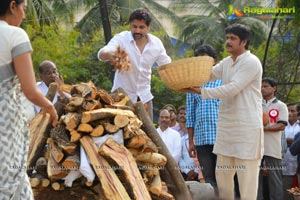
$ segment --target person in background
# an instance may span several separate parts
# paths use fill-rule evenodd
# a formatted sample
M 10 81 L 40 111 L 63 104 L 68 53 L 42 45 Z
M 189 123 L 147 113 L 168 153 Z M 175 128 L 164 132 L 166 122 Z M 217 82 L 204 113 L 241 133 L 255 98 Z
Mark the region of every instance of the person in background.
M 285 200 L 293 199 L 293 195 L 289 194 L 286 189 L 290 189 L 292 186 L 295 173 L 296 175 L 297 163 L 297 157 L 292 155 L 289 149 L 289 148 L 293 142 L 295 136 L 299 131 L 300 133 L 300 126 L 298 122 L 297 111 L 297 103 L 291 103 L 287 105 L 288 109 L 288 123 L 284 131 L 286 139 L 287 146 L 287 150 L 285 154 L 282 159 L 282 167 L 283 167 L 282 171 L 284 198 Z
M 268 193 L 267 195 L 270 200 L 280 200 L 284 199 L 283 196 L 282 183 L 281 160 L 282 157 L 281 152 L 282 147 L 281 142 L 282 131 L 284 130 L 288 122 L 288 110 L 286 104 L 276 98 L 275 94 L 277 90 L 277 82 L 272 78 L 263 78 L 261 91 L 263 96 L 263 109 L 267 114 L 268 112 L 269 120 L 268 124 L 264 126 L 264 155 L 262 161 L 259 179 L 258 195 L 257 199 L 260 200 L 264 199 L 264 193 Z M 263 184 L 264 180 L 267 180 L 267 184 Z M 263 180 L 263 176 L 267 178 Z
M 234 199 L 234 176 L 237 175 L 240 194 L 241 199 L 257 199 L 257 194 L 258 184 L 259 168 L 263 154 L 263 138 L 264 134 L 262 117 L 263 113 L 261 102 L 262 102 L 261 86 L 262 74 L 262 68 L 260 60 L 248 50 L 251 32 L 249 27 L 242 24 L 235 23 L 230 25 L 225 29 L 226 37 L 226 49 L 231 55 L 225 58 L 214 66 L 209 80 L 222 79 L 222 85 L 214 88 L 205 88 L 191 87 L 188 91 L 197 93 L 201 95 L 203 99 L 220 99 L 220 103 L 219 116 L 217 126 L 217 136 L 213 151 L 217 155 L 216 172 L 216 178 L 218 187 L 219 197 L 227 199 Z M 195 149 L 191 149 L 191 154 L 195 153 Z
M 160 136 L 166 145 L 169 151 L 173 157 L 177 164 L 178 164 L 181 156 L 181 139 L 180 134 L 176 131 L 169 127 L 170 119 L 170 114 L 168 110 L 166 109 L 162 109 L 161 111 L 160 109 L 158 121 L 159 126 L 157 129 L 157 131 Z
M 51 83 L 56 82 L 58 85 L 58 87 L 63 84 L 63 81 L 61 77 L 59 77 L 59 74 L 56 66 L 52 61 L 46 60 L 39 65 L 39 74 L 41 81 L 37 83 L 37 87 L 45 97 L 47 93 L 50 85 Z M 71 96 L 70 95 L 63 92 L 58 88 L 58 92 L 55 95 L 52 102 L 54 104 L 57 102 L 58 98 L 65 98 L 65 97 L 69 98 Z M 35 114 L 36 114 L 40 111 L 40 107 L 36 105 L 34 105 Z
M 189 150 L 196 153 L 196 155 L 190 154 L 191 157 L 197 157 L 199 161 L 205 181 L 211 184 L 215 189 L 217 186 L 215 175 L 216 161 L 216 156 L 213 152 L 213 148 L 215 143 L 217 127 L 218 115 L 220 100 L 218 99 L 203 99 L 200 94 L 188 93 L 186 96 L 186 125 L 189 135 Z M 217 56 L 216 51 L 209 45 L 202 45 L 194 50 L 194 56 L 202 56 L 206 55 L 212 57 L 216 62 Z M 208 82 L 201 87 L 205 88 L 214 88 L 222 85 L 222 81 L 218 78 L 216 81 Z
M 298 185 L 295 186 L 300 187 L 300 132 L 298 132 L 295 136 L 293 142 L 290 146 L 289 150 L 290 152 L 293 156 L 297 156 L 297 173 Z M 299 104 L 297 108 L 298 123 L 299 123 L 300 115 Z
M 170 63 L 171 59 L 167 54 L 165 49 L 160 39 L 149 33 L 150 29 L 151 18 L 147 10 L 143 8 L 140 8 L 133 11 L 129 17 L 130 31 L 124 31 L 114 36 L 109 43 L 98 51 L 98 58 L 102 61 L 110 61 L 111 63 L 115 63 L 115 56 L 117 48 L 120 47 L 125 50 L 125 57 L 127 53 L 129 60 L 131 63 L 131 69 L 127 71 L 123 71 L 117 70 L 115 74 L 112 92 L 120 87 L 123 88 L 133 102 L 141 101 L 145 104 L 150 117 L 153 121 L 153 105 L 152 101 L 153 97 L 150 90 L 152 66 L 155 64 L 162 65 Z
M 33 195 L 26 171 L 26 165 L 29 142 L 29 130 L 26 118 L 24 112 L 21 99 L 21 92 L 33 103 L 42 107 L 43 112 L 49 112 L 52 125 L 56 126 L 58 118 L 56 111 L 52 103 L 43 96 L 36 86 L 36 82 L 33 69 L 31 55 L 32 49 L 29 38 L 25 31 L 19 27 L 25 16 L 25 12 L 27 5 L 27 0 L 1 0 L 0 3 L 0 77 L 0 107 L 1 111 L 0 116 L 0 158 L 1 162 L 0 187 L 0 195 L 1 199 L 20 199 L 33 200 Z
M 170 122 L 169 127 L 174 129 L 175 131 L 174 127 L 175 129 L 178 125 L 177 118 L 177 112 L 175 106 L 171 104 L 166 104 L 163 108 L 163 109 L 167 109 L 169 111 L 170 115 Z

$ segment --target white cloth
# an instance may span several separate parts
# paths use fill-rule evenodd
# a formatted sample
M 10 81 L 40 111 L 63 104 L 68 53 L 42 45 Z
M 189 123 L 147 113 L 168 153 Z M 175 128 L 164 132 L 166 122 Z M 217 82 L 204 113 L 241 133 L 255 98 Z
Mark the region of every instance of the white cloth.
M 115 73 L 114 81 L 112 91 L 116 90 L 120 87 L 123 88 L 133 102 L 136 103 L 138 96 L 144 104 L 153 99 L 153 95 L 152 95 L 150 90 L 152 67 L 155 63 L 159 65 L 170 63 L 171 61 L 170 57 L 166 53 L 166 51 L 160 39 L 155 36 L 151 34 L 147 34 L 148 42 L 144 49 L 142 54 L 136 44 L 134 39 L 130 31 L 123 31 L 113 37 L 107 45 L 98 51 L 98 59 L 102 50 L 115 51 L 119 45 L 128 53 L 129 59 L 131 63 L 131 70 L 120 73 L 118 70 Z
M 249 51 L 246 51 L 237 57 L 234 62 L 230 56 L 224 59 L 214 67 L 211 76 L 211 81 L 217 79 L 222 79 L 223 85 L 215 88 L 201 88 L 202 98 L 207 99 L 209 98 L 220 99 L 219 117 L 217 127 L 217 134 L 216 141 L 213 152 L 216 154 L 243 159 L 258 159 L 262 158 L 263 152 L 263 133 L 262 110 L 262 96 L 261 91 L 262 67 L 258 58 Z
M 79 170 L 82 175 L 86 178 L 88 182 L 93 182 L 95 178 L 95 174 L 90 164 L 90 162 L 83 147 L 80 144 L 80 166 Z M 120 130 L 114 134 L 107 134 L 103 136 L 99 137 L 93 137 L 93 140 L 99 148 L 108 138 L 111 138 L 115 140 L 118 143 L 122 145 L 124 144 L 123 137 L 123 132 L 124 131 Z
M 297 156 L 293 156 L 290 152 L 288 147 L 287 150 L 282 160 L 282 167 L 283 165 L 282 174 L 285 175 L 289 175 L 291 176 L 296 174 L 297 164 Z M 292 126 L 289 122 L 285 129 L 285 137 L 294 139 L 294 137 L 299 131 L 300 133 L 300 126 L 298 122 L 295 122 Z
M 198 173 L 198 167 L 195 162 L 194 159 L 189 156 L 189 151 L 188 153 L 189 145 L 189 139 L 188 134 L 186 134 L 181 137 L 181 146 L 182 144 L 181 152 L 181 156 L 179 161 L 179 165 L 180 171 L 186 174 L 188 174 L 188 172 L 192 170 L 197 173 Z
M 160 136 L 166 145 L 169 151 L 176 162 L 178 165 L 181 155 L 181 139 L 180 134 L 176 131 L 172 129 L 169 127 L 164 131 L 163 131 L 159 128 L 161 127 L 157 128 L 157 131 Z

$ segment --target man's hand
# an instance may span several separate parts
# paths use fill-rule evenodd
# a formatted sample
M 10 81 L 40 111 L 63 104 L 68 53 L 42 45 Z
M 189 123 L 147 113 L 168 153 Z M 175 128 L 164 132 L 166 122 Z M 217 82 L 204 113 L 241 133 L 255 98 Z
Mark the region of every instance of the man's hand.
M 191 93 L 201 94 L 201 89 L 198 87 L 191 87 L 187 88 L 184 88 L 179 90 L 180 92 Z
M 131 64 L 127 53 L 124 49 L 119 46 L 116 51 L 112 54 L 110 61 L 110 63 L 114 65 L 116 67 L 114 68 L 120 71 L 120 72 L 127 71 L 131 68 Z
M 196 149 L 194 143 L 189 143 L 189 148 L 188 153 L 189 151 L 189 155 L 191 158 L 195 158 L 196 156 Z
M 187 176 L 187 180 L 190 181 L 195 180 L 195 179 L 197 175 L 198 174 L 193 171 L 195 170 L 192 170 L 188 172 Z

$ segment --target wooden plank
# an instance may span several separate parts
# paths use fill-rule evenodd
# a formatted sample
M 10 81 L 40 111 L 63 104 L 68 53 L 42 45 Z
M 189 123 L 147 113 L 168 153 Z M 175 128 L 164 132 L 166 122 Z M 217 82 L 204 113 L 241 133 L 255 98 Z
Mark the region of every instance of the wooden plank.
M 98 178 L 101 183 L 101 185 L 104 197 L 109 200 L 113 199 L 116 200 L 129 200 L 131 199 L 114 171 L 107 161 L 101 156 L 99 155 L 97 146 L 94 142 L 90 136 L 85 136 L 80 139 L 81 146 L 82 145 L 86 152 Z

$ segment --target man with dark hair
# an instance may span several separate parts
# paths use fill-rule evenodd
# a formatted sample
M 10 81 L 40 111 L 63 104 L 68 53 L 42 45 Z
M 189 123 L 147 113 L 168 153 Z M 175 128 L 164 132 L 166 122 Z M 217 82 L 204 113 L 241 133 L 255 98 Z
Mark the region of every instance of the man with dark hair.
M 190 154 L 191 157 L 196 157 L 196 154 L 198 160 L 201 167 L 203 176 L 206 182 L 211 184 L 216 190 L 217 186 L 215 174 L 216 160 L 216 156 L 213 152 L 213 147 L 215 143 L 217 127 L 218 115 L 220 100 L 218 99 L 204 99 L 198 94 L 188 93 L 186 96 L 186 125 L 189 135 L 189 148 L 191 153 L 198 152 L 195 154 Z M 209 56 L 217 60 L 217 54 L 214 48 L 207 44 L 199 47 L 194 50 L 194 56 Z M 218 78 L 217 80 L 209 82 L 202 86 L 204 88 L 214 88 L 222 85 L 222 81 Z
M 132 12 L 129 18 L 130 27 L 130 31 L 124 31 L 114 36 L 107 45 L 99 50 L 98 55 L 99 60 L 104 61 L 109 61 L 112 63 L 116 63 L 116 56 L 117 48 L 121 46 L 121 51 L 128 57 L 131 64 L 131 69 L 124 71 L 116 70 L 112 91 L 120 87 L 123 88 L 133 102 L 142 101 L 145 105 L 152 120 L 153 118 L 153 106 L 152 102 L 153 96 L 150 91 L 151 75 L 151 67 L 156 63 L 160 65 L 166 64 L 171 62 L 170 58 L 166 53 L 166 51 L 160 39 L 149 33 L 150 27 L 151 17 L 146 9 L 141 8 Z
M 300 127 L 297 114 L 298 113 L 297 109 L 298 105 L 298 103 L 291 103 L 287 105 L 288 109 L 288 123 L 286 127 L 285 128 L 284 132 L 287 145 L 287 150 L 283 156 L 282 161 L 282 174 L 284 197 L 283 199 L 287 199 L 288 200 L 293 199 L 293 195 L 289 194 L 286 190 L 291 188 L 293 184 L 294 175 L 296 174 L 297 166 L 297 157 L 292 155 L 289 149 L 294 140 L 295 135 L 299 132 L 300 132 Z
M 257 194 L 258 184 L 259 168 L 263 154 L 263 135 L 264 137 L 262 116 L 263 112 L 261 103 L 262 99 L 261 89 L 262 71 L 260 60 L 247 49 L 250 41 L 250 30 L 247 26 L 240 24 L 231 24 L 226 29 L 226 50 L 232 55 L 225 58 L 215 66 L 212 71 L 210 80 L 214 80 L 218 78 L 222 79 L 223 85 L 215 88 L 191 88 L 190 91 L 200 93 L 203 99 L 220 98 L 219 118 L 218 118 L 216 142 L 213 151 L 217 156 L 216 171 L 216 177 L 218 188 L 220 198 L 229 199 L 234 199 L 234 176 L 237 174 L 241 199 L 257 199 Z
M 276 98 L 275 95 L 277 88 L 277 82 L 272 78 L 262 78 L 262 85 L 261 90 L 263 97 L 263 110 L 268 113 L 269 119 L 268 124 L 264 126 L 264 155 L 261 164 L 261 168 L 259 178 L 258 196 L 257 199 L 260 200 L 265 199 L 263 194 L 267 194 L 269 199 L 276 200 L 276 199 L 280 200 L 284 199 L 283 196 L 282 184 L 281 163 L 281 157 L 282 159 L 281 151 L 282 147 L 281 142 L 282 132 L 285 128 L 288 122 L 288 110 L 286 104 Z M 265 179 L 262 177 L 265 176 Z M 266 184 L 263 182 L 266 181 Z

